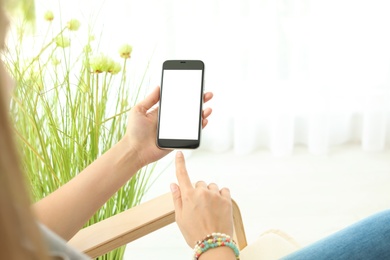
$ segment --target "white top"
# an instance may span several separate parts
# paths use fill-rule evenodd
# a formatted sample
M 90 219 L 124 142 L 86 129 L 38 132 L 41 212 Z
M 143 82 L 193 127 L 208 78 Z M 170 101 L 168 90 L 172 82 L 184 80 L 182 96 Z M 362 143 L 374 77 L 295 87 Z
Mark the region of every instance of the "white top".
M 80 252 L 67 244 L 67 242 L 56 234 L 40 223 L 39 226 L 40 228 L 49 251 L 50 256 L 54 258 L 54 259 L 69 260 L 90 260 L 90 258 L 86 255 Z

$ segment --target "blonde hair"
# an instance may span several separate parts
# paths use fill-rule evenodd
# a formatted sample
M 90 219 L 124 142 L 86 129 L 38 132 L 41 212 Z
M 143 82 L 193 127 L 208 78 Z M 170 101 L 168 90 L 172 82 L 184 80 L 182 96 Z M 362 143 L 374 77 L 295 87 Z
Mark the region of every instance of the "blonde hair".
M 15 146 L 8 114 L 8 108 L 6 100 L 6 74 L 3 65 L 0 72 L 0 253 L 2 259 L 49 259 L 44 244 L 42 237 L 32 212 L 30 198 L 26 188 L 24 177 L 20 167 L 17 150 Z M 0 0 L 0 43 L 2 48 L 7 28 L 7 19 L 4 11 L 3 0 Z

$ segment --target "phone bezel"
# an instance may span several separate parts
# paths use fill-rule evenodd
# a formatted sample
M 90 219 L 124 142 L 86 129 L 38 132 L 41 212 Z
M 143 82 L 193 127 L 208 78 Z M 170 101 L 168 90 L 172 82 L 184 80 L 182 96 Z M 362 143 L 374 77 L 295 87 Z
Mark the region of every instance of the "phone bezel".
M 204 77 L 205 67 L 203 61 L 199 60 L 168 60 L 163 63 L 160 90 L 160 102 L 158 112 L 157 136 L 156 140 L 158 148 L 167 149 L 195 149 L 200 146 L 202 125 L 203 94 L 204 90 Z M 201 84 L 200 97 L 200 108 L 198 120 L 198 136 L 196 140 L 174 139 L 163 139 L 159 138 L 160 124 L 160 110 L 162 105 L 164 101 L 162 98 L 164 74 L 164 70 L 202 70 Z

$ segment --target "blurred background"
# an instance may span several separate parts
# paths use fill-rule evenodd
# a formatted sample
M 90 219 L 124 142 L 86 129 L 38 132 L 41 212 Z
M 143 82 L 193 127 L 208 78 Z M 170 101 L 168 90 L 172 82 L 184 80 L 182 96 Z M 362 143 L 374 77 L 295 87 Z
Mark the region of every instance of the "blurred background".
M 134 82 L 143 82 L 145 93 L 160 83 L 162 61 L 170 59 L 202 59 L 206 65 L 205 87 L 216 95 L 208 105 L 214 109 L 207 128 L 203 131 L 201 148 L 193 152 L 186 151 L 189 168 L 194 182 L 199 178 L 231 187 L 234 196 L 242 207 L 249 244 L 267 228 L 282 228 L 304 245 L 372 213 L 388 207 L 390 180 L 390 15 L 390 2 L 383 0 L 332 0 L 328 1 L 306 0 L 196 0 L 93 0 L 78 0 L 58 1 L 36 0 L 37 17 L 42 17 L 48 9 L 61 14 L 63 21 L 78 18 L 86 37 L 92 32 L 98 40 L 102 50 L 107 53 L 117 53 L 118 47 L 127 42 L 133 46 L 130 68 Z M 158 235 L 140 240 L 128 246 L 126 258 L 154 259 L 158 256 L 173 259 L 180 259 L 191 254 L 174 224 Z M 167 167 L 145 198 L 151 198 L 169 190 L 169 182 L 175 181 L 171 155 L 162 161 L 163 169 Z M 37 24 L 45 22 L 37 19 Z
M 384 0 L 364 1 L 344 0 L 340 1 L 280 0 L 248 0 L 238 1 L 206 0 L 194 1 L 190 0 L 138 1 L 131 0 L 91 1 L 36 1 L 37 17 L 42 17 L 46 9 L 62 15 L 61 20 L 76 18 L 83 22 L 80 30 L 92 31 L 99 41 L 102 50 L 116 53 L 118 46 L 125 42 L 131 44 L 134 49 L 131 62 L 135 81 L 142 77 L 148 66 L 145 88 L 160 84 L 161 64 L 166 59 L 202 59 L 206 65 L 206 89 L 216 93 L 212 105 L 214 112 L 213 122 L 205 132 L 202 148 L 218 152 L 232 149 L 239 154 L 248 154 L 258 149 L 268 149 L 277 156 L 292 154 L 294 145 L 305 145 L 311 153 L 326 154 L 331 146 L 357 141 L 365 151 L 381 151 L 390 146 L 389 110 L 390 86 L 390 19 L 388 15 L 390 3 Z

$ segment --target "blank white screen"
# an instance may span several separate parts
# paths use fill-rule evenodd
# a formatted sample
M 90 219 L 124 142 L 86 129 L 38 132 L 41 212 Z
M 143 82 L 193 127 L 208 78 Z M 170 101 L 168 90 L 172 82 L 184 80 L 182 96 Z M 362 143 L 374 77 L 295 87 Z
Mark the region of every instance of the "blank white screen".
M 164 70 L 162 85 L 162 91 L 160 113 L 160 118 L 159 139 L 173 139 L 196 140 L 198 139 L 200 108 L 201 103 L 200 99 L 201 95 L 202 74 L 202 70 Z

